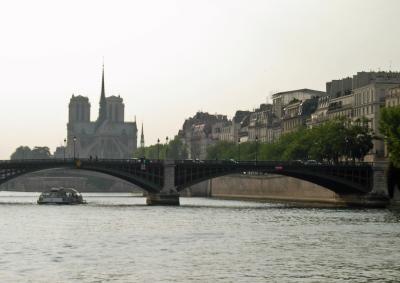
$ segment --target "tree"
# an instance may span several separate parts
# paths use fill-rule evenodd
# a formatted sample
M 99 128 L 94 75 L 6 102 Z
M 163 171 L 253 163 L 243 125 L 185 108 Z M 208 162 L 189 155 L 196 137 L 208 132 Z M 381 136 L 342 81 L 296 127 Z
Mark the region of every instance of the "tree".
M 368 127 L 368 120 L 364 119 L 360 119 L 353 122 L 349 119 L 343 118 L 337 118 L 319 126 L 308 129 L 304 127 L 296 131 L 282 135 L 278 141 L 269 144 L 264 143 L 257 146 L 255 142 L 246 142 L 240 144 L 240 160 L 254 160 L 255 156 L 255 152 L 258 146 L 258 160 L 295 160 L 299 159 L 303 160 L 312 159 L 336 163 L 341 160 L 350 158 L 362 160 L 367 153 L 371 150 L 373 146 L 372 142 L 373 136 L 371 131 Z M 223 159 L 238 158 L 238 144 L 220 141 L 207 149 L 208 159 Z
M 36 146 L 32 149 L 31 149 L 27 146 L 19 146 L 11 156 L 10 158 L 13 160 L 22 159 L 48 159 L 52 157 L 50 151 L 49 147 L 46 146 L 42 147 Z
M 368 127 L 368 119 L 359 119 L 353 122 L 349 119 L 341 118 L 337 118 L 317 127 L 309 130 L 309 140 L 312 144 L 308 155 L 313 159 L 320 160 L 326 160 L 335 163 L 344 158 L 347 160 L 348 158 L 362 160 L 365 156 L 373 147 L 372 141 L 373 137 L 372 132 Z
M 157 144 L 151 145 L 143 148 L 140 148 L 133 153 L 133 157 L 138 158 L 145 157 L 151 159 L 165 159 L 166 156 L 168 156 L 168 159 L 187 159 L 187 151 L 186 147 L 179 138 L 177 135 L 173 140 L 169 141 L 168 145 L 166 144 Z
M 374 137 L 373 137 L 371 129 L 369 129 L 368 124 L 368 120 L 364 118 L 362 119 L 358 119 L 346 129 L 346 150 L 347 148 L 346 156 L 350 157 L 354 162 L 356 158 L 357 159 L 362 160 L 365 156 L 373 147 L 372 141 Z
M 304 160 L 309 159 L 309 155 L 310 149 L 312 146 L 312 139 L 310 139 L 311 131 L 306 129 L 307 128 L 302 128 L 297 131 L 291 134 L 290 137 L 292 141 L 286 145 L 286 147 L 284 151 L 283 150 L 282 158 L 285 160 L 295 160 L 299 159 Z
M 11 156 L 10 158 L 11 160 L 26 159 L 30 159 L 31 157 L 31 149 L 27 146 L 19 146 L 14 152 Z
M 183 143 L 181 139 L 177 136 L 175 136 L 173 140 L 169 141 L 168 148 L 165 149 L 168 149 L 167 155 L 169 159 L 186 159 L 188 155 L 186 147 Z
M 208 147 L 207 150 L 207 159 L 213 160 L 220 159 L 233 159 L 237 158 L 238 153 L 238 149 L 233 142 L 223 141 L 219 141 L 213 145 Z
M 30 154 L 31 154 L 31 159 L 47 159 L 51 158 L 51 155 L 49 147 L 45 146 L 46 147 L 41 147 L 37 146 L 33 148 Z
M 389 157 L 391 161 L 395 167 L 400 168 L 400 106 L 395 107 L 383 108 L 381 112 L 380 127 L 381 132 L 384 136 L 387 146 Z

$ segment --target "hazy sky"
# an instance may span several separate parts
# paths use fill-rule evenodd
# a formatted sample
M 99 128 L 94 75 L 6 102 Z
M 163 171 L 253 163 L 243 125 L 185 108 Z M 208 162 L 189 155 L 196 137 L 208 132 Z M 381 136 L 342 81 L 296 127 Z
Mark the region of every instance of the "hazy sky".
M 73 93 L 88 96 L 92 106 L 92 120 L 97 118 L 101 83 L 101 68 L 103 55 L 105 59 L 106 96 L 121 94 L 125 103 L 125 119 L 132 121 L 136 115 L 138 123 L 144 122 L 146 144 L 155 143 L 156 139 L 175 135 L 185 119 L 200 110 L 232 116 L 237 109 L 251 109 L 266 101 L 272 91 L 282 91 L 306 87 L 324 91 L 326 81 L 352 75 L 361 70 L 400 70 L 400 1 L 394 0 L 342 0 L 314 0 L 272 1 L 240 0 L 124 1 L 36 1 L 1 1 L 0 9 L 0 159 L 7 159 L 18 145 L 49 146 L 52 151 L 65 139 L 69 99 Z

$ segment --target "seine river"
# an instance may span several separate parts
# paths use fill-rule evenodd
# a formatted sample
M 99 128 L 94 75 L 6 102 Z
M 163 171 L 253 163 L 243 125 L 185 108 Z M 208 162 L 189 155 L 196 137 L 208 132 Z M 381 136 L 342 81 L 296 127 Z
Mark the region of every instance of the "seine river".
M 283 204 L 220 200 L 197 198 L 181 198 L 181 207 L 149 207 L 145 205 L 145 198 L 131 197 L 127 194 L 83 194 L 89 204 L 78 206 L 40 206 L 36 204 L 37 193 L 20 193 L 0 192 L 0 282 L 253 282 L 400 282 L 400 212 L 372 209 L 332 209 L 302 208 Z

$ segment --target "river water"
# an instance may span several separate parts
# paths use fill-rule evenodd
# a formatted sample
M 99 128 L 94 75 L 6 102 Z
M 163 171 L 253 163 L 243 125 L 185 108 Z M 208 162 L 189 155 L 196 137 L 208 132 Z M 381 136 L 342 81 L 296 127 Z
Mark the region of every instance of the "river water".
M 219 200 L 200 198 L 181 198 L 181 207 L 149 207 L 145 205 L 145 199 L 124 194 L 83 194 L 89 204 L 77 206 L 40 206 L 36 204 L 38 193 L 22 193 L 0 192 L 0 282 L 253 282 L 400 282 L 400 213 L 395 211 L 372 209 L 305 208 L 282 204 Z

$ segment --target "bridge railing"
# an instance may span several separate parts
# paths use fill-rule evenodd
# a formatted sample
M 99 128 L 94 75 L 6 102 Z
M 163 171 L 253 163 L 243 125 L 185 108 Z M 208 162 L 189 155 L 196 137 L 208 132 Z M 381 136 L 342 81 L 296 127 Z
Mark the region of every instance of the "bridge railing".
M 73 159 L 67 158 L 69 159 L 48 158 L 50 159 L 22 159 L 4 160 L 0 160 L 0 163 L 46 163 L 63 162 L 72 162 L 75 160 Z
M 97 162 L 101 163 L 110 162 L 121 162 L 132 163 L 144 163 L 142 162 L 151 163 L 162 163 L 163 161 L 164 160 L 150 159 L 139 159 L 135 158 L 127 159 L 109 159 L 87 158 L 75 158 L 77 159 L 69 158 L 50 158 L 48 159 L 24 159 L 4 160 L 0 160 L 0 163 L 34 163 L 49 163 L 60 162 L 71 163 L 78 160 L 82 162 L 90 162 L 94 163 Z
M 247 160 L 237 161 L 232 159 L 230 160 L 202 160 L 194 159 L 196 160 L 189 159 L 184 160 L 175 160 L 175 164 L 203 164 L 208 165 L 206 164 L 215 165 L 247 165 L 270 166 L 288 166 L 311 167 L 346 166 L 371 166 L 374 164 L 370 162 L 348 162 L 326 163 L 320 163 L 322 162 L 313 163 L 301 162 L 297 160 L 290 161 L 272 160 Z
M 89 162 L 108 163 L 121 163 L 140 164 L 144 164 L 142 163 L 149 164 L 162 164 L 163 162 L 163 160 L 153 159 L 141 159 L 133 158 L 131 159 L 87 159 L 84 161 Z
M 232 159 L 230 160 L 208 160 L 188 159 L 183 160 L 172 160 L 176 164 L 193 164 L 216 165 L 239 165 L 248 166 L 252 165 L 265 166 L 284 166 L 315 167 L 342 166 L 361 166 L 361 167 L 374 165 L 370 162 L 349 162 L 327 163 L 321 163 L 319 162 L 310 164 L 296 160 L 291 161 L 269 160 L 245 160 L 237 161 Z M 76 159 L 70 158 L 52 158 L 48 159 L 26 159 L 4 160 L 0 160 L 0 164 L 21 163 L 29 164 L 36 163 L 63 163 L 61 162 L 72 163 L 78 160 L 82 162 L 103 163 L 111 163 L 115 162 L 124 163 L 134 163 L 159 164 L 164 162 L 164 160 L 154 159 L 141 159 L 137 158 L 125 159 L 115 159 L 77 158 Z

